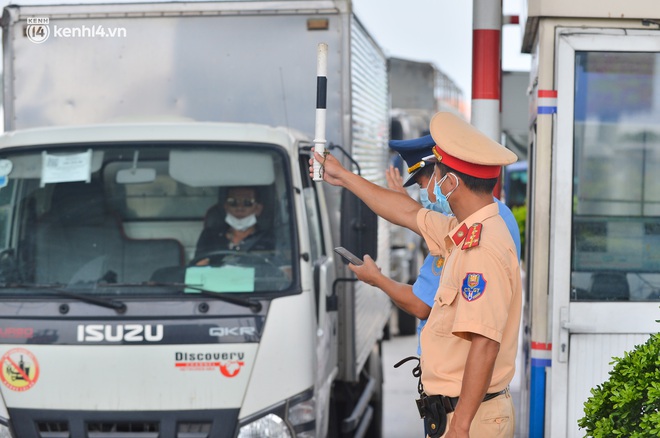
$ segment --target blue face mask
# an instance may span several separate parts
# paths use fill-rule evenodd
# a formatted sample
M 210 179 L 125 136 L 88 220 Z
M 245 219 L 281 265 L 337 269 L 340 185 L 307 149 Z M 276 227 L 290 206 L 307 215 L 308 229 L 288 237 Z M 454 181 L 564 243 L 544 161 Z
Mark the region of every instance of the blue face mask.
M 457 186 L 451 192 L 446 195 L 442 194 L 441 189 L 442 184 L 449 175 L 448 172 L 438 183 L 434 185 L 434 194 L 436 198 L 436 201 L 433 205 L 433 210 L 442 213 L 446 215 L 454 215 L 449 204 L 448 199 L 449 197 L 458 186 L 459 182 L 457 178 Z
M 428 193 L 428 189 L 432 182 L 434 181 L 435 169 L 429 180 L 426 187 L 420 187 L 419 198 L 420 196 L 420 202 L 424 208 L 429 210 L 438 211 L 436 205 L 430 201 Z
M 434 194 L 436 197 L 436 202 L 431 202 L 429 198 L 428 191 L 429 186 L 435 181 L 435 170 L 432 177 L 426 187 L 422 187 L 419 194 L 420 202 L 424 208 L 444 214 L 452 214 L 450 208 L 448 208 L 448 203 L 446 203 L 446 207 L 439 199 L 445 199 L 443 198 L 438 198 L 434 187 Z M 446 212 L 448 209 L 449 213 Z
M 436 205 L 429 200 L 428 191 L 428 184 L 427 187 L 421 187 L 419 192 L 420 202 L 425 209 L 435 210 L 434 209 L 434 205 Z M 430 180 L 429 183 L 430 184 L 432 180 Z

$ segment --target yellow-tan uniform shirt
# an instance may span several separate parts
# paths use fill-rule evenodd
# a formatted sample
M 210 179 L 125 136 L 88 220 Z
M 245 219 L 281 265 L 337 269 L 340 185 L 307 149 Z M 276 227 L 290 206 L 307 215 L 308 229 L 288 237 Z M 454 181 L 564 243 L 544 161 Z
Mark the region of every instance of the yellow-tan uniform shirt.
M 522 304 L 522 290 L 520 269 L 515 245 L 503 219 L 499 215 L 498 204 L 493 203 L 477 211 L 460 224 L 456 218 L 421 208 L 417 216 L 418 225 L 432 254 L 446 256 L 440 283 L 428 321 L 421 334 L 421 358 L 422 378 L 425 394 L 432 395 L 459 396 L 466 362 L 471 343 L 469 339 L 472 332 L 501 343 L 488 393 L 499 392 L 508 386 L 514 375 Z

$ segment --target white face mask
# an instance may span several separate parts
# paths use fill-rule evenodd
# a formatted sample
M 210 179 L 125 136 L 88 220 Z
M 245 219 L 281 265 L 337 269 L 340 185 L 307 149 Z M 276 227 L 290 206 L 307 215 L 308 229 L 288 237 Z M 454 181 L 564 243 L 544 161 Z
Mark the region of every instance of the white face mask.
M 228 213 L 226 214 L 225 222 L 229 225 L 234 229 L 238 231 L 244 231 L 253 226 L 257 223 L 256 216 L 255 214 L 252 214 L 243 218 L 238 218 Z

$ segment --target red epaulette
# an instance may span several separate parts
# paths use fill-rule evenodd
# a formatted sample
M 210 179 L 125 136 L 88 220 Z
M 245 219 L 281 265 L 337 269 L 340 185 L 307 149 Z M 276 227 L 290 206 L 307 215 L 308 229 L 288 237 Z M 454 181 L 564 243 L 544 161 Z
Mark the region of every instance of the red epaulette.
M 463 250 L 473 248 L 478 246 L 479 244 L 482 228 L 482 223 L 476 223 L 471 226 L 467 231 L 467 236 L 461 248 Z
M 468 227 L 463 223 L 456 233 L 451 237 L 455 245 L 458 246 L 466 237 L 468 231 Z

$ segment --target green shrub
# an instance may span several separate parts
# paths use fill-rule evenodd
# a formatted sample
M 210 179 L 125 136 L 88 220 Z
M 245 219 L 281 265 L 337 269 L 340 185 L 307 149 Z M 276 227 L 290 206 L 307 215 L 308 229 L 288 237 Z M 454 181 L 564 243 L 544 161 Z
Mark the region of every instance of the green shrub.
M 608 380 L 591 391 L 591 396 L 584 404 L 584 417 L 578 420 L 578 425 L 585 430 L 586 436 L 595 438 L 616 437 L 636 438 L 660 436 L 660 334 L 655 334 L 644 344 L 636 346 L 634 350 L 625 353 L 623 358 L 613 358 L 614 369 L 610 371 Z

